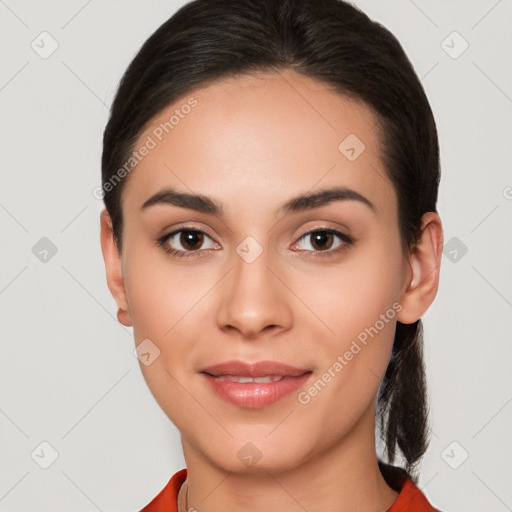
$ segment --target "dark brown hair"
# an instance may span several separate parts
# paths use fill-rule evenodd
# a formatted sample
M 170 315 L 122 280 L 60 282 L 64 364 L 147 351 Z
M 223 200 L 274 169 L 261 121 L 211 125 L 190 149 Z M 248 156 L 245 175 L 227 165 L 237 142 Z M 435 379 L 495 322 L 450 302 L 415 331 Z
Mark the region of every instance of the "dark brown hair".
M 377 118 L 381 145 L 381 158 L 398 197 L 399 225 L 404 250 L 410 251 L 419 237 L 422 214 L 435 211 L 440 173 L 438 138 L 434 118 L 423 88 L 399 42 L 387 29 L 347 2 L 339 0 L 195 0 L 182 7 L 149 37 L 130 64 L 120 82 L 103 137 L 102 183 L 106 208 L 112 220 L 115 241 L 121 253 L 123 222 L 121 207 L 121 193 L 129 176 L 112 186 L 112 179 L 130 157 L 141 134 L 156 115 L 183 96 L 216 80 L 242 74 L 288 69 L 326 83 L 344 96 L 363 102 L 372 108 Z M 400 451 L 404 457 L 406 470 L 411 472 L 426 450 L 428 442 L 427 403 L 422 344 L 422 325 L 420 320 L 412 324 L 397 324 L 392 355 L 379 392 L 377 412 L 389 462 L 393 462 Z

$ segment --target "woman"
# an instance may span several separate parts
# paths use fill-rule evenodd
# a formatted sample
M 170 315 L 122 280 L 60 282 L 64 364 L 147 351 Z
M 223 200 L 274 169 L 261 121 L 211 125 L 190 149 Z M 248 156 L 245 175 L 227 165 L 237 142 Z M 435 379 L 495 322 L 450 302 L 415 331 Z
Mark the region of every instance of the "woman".
M 439 179 L 439 152 L 435 121 L 420 83 L 396 38 L 349 3 L 335 0 L 196 0 L 182 7 L 145 42 L 122 78 L 105 132 L 102 171 L 105 208 L 101 215 L 101 240 L 109 288 L 119 306 L 118 317 L 121 324 L 133 327 L 142 373 L 157 402 L 180 431 L 186 465 L 143 510 L 148 511 L 296 511 L 435 511 L 418 488 L 415 468 L 427 448 L 427 406 L 423 363 L 421 318 L 437 295 L 443 236 L 436 205 Z M 376 430 L 385 447 L 383 455 L 376 451 Z M 392 466 L 398 456 L 405 467 Z

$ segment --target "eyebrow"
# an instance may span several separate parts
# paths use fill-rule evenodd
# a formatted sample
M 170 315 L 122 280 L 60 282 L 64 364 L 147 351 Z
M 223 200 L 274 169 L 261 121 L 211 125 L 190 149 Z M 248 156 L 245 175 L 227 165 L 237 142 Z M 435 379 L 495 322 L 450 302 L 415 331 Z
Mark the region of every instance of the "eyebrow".
M 278 212 L 279 217 L 291 214 L 305 211 L 327 205 L 335 201 L 348 200 L 353 200 L 358 201 L 367 206 L 376 213 L 375 205 L 365 197 L 354 190 L 344 187 L 335 187 L 333 188 L 324 189 L 314 193 L 306 193 L 293 198 L 282 205 Z M 166 204 L 189 209 L 223 218 L 224 212 L 221 204 L 210 198 L 204 195 L 181 192 L 171 188 L 166 188 L 151 196 L 149 199 L 145 201 L 141 208 L 143 210 L 151 206 L 160 204 Z

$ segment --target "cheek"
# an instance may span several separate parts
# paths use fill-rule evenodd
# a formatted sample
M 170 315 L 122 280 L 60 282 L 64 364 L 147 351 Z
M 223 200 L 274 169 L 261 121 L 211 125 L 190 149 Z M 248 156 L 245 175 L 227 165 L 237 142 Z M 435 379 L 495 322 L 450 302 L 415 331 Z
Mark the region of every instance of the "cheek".
M 192 265 L 185 265 L 171 261 L 161 249 L 150 247 L 146 248 L 127 243 L 123 274 L 136 345 L 148 338 L 159 349 L 158 357 L 149 367 L 140 363 L 141 370 L 151 390 L 161 404 L 170 395 L 179 401 L 183 394 L 178 383 L 189 377 L 194 370 L 194 366 L 200 346 L 199 341 L 204 338 L 204 331 L 208 328 L 204 320 L 211 317 L 208 312 L 211 305 L 209 291 L 217 278 L 204 271 L 199 271 Z
M 377 392 L 388 363 L 393 344 L 397 315 L 401 308 L 398 300 L 400 296 L 400 281 L 402 260 L 399 253 L 381 251 L 361 251 L 357 258 L 333 270 L 322 293 L 315 294 L 309 297 L 317 307 L 318 316 L 329 326 L 331 332 L 323 336 L 324 343 L 318 345 L 318 356 L 321 360 L 319 382 L 303 400 L 317 403 L 314 407 L 327 408 L 339 404 L 333 413 L 341 421 L 350 417 L 356 418 L 359 411 L 369 406 Z
M 400 297 L 402 268 L 403 263 L 399 251 L 386 250 L 381 247 L 369 247 L 358 252 L 338 265 L 321 269 L 316 272 L 304 272 L 301 281 L 304 299 L 319 319 L 323 320 L 330 332 L 326 331 L 326 340 L 332 339 L 331 345 L 339 349 L 360 335 L 364 342 L 364 330 L 377 324 L 377 328 L 384 338 L 392 337 L 393 324 L 396 320 L 397 306 L 393 307 Z M 382 315 L 386 316 L 383 324 Z
M 170 337 L 175 326 L 179 329 L 179 324 L 199 300 L 204 293 L 199 274 L 192 272 L 183 265 L 171 264 L 161 249 L 151 247 L 132 250 L 127 243 L 126 258 L 124 268 L 124 276 L 125 288 L 136 340 L 139 341 L 141 336 L 163 341 Z
M 141 372 L 152 394 L 165 412 L 178 428 L 187 428 L 182 422 L 197 421 L 201 419 L 201 411 L 190 410 L 190 399 L 183 389 L 189 369 L 188 365 L 190 342 L 195 336 L 190 320 L 194 317 L 195 308 L 205 287 L 193 283 L 194 277 L 178 265 L 172 265 L 154 248 L 149 249 L 131 247 L 126 243 L 125 261 L 123 270 L 126 294 L 129 306 L 136 345 L 147 339 L 154 343 L 153 354 L 159 354 L 147 365 L 139 362 Z M 184 418 L 183 410 L 188 410 L 188 414 Z

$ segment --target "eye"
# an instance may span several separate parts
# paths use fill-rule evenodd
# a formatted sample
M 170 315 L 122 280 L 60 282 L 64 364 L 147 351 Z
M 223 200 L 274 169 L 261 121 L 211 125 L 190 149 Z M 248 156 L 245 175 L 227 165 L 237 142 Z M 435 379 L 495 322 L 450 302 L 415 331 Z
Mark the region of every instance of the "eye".
M 156 242 L 168 253 L 180 257 L 191 257 L 193 254 L 205 249 L 219 248 L 220 247 L 208 234 L 201 230 L 181 228 L 163 236 Z M 203 244 L 209 240 L 211 245 L 204 247 Z
M 324 228 L 320 229 L 316 229 L 303 235 L 293 247 L 299 247 L 299 251 L 309 252 L 308 256 L 328 256 L 346 249 L 354 243 L 354 240 L 349 235 L 330 228 Z M 303 240 L 305 241 L 309 238 L 311 242 L 303 244 L 299 241 Z M 304 249 L 304 245 L 312 247 L 312 249 Z M 335 241 L 337 237 L 338 242 Z
M 181 257 L 188 257 L 199 256 L 205 249 L 219 249 L 220 245 L 213 241 L 211 236 L 201 230 L 189 228 L 181 228 L 163 236 L 157 240 L 157 244 L 166 252 L 174 256 Z M 330 256 L 346 249 L 355 242 L 349 235 L 330 228 L 318 228 L 301 236 L 298 243 L 297 241 L 291 249 L 304 252 L 307 257 Z M 300 241 L 305 241 L 310 238 L 310 242 L 305 244 Z M 304 248 L 304 245 L 309 246 L 313 249 Z M 208 244 L 204 247 L 205 242 Z

